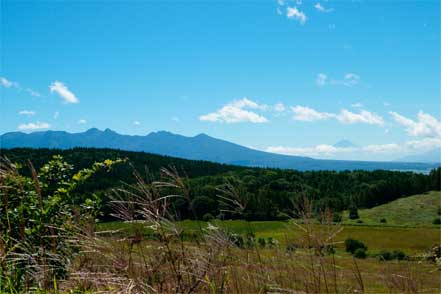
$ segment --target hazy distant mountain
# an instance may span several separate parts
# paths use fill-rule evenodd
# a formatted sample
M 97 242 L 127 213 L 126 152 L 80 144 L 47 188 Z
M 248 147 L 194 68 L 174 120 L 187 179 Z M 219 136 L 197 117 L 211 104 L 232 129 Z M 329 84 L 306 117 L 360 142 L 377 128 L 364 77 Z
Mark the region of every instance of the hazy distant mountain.
M 355 148 L 359 147 L 350 141 L 348 140 L 343 139 L 345 140 L 341 140 L 334 144 L 333 147 L 340 148 Z
M 145 136 L 139 136 L 121 135 L 109 129 L 103 131 L 93 128 L 81 133 L 70 133 L 62 131 L 52 131 L 36 132 L 28 134 L 20 132 L 10 132 L 0 136 L 0 148 L 7 148 L 21 147 L 66 149 L 77 147 L 111 148 L 132 151 L 141 151 L 189 159 L 204 160 L 216 162 L 247 166 L 287 168 L 302 170 L 344 170 L 363 169 L 367 170 L 380 169 L 409 170 L 429 170 L 434 165 L 421 163 L 379 162 L 348 161 L 332 160 L 318 160 L 307 157 L 281 155 L 255 150 L 202 134 L 192 137 L 183 136 L 164 131 L 153 132 Z
M 407 156 L 400 159 L 396 161 L 405 162 L 413 162 L 434 163 L 441 163 L 441 147 L 420 154 Z

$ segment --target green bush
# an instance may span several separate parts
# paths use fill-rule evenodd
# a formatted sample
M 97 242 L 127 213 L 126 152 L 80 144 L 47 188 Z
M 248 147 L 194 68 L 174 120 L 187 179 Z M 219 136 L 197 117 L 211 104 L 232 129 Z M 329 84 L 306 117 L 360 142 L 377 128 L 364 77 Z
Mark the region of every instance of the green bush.
M 342 217 L 341 214 L 337 213 L 336 213 L 334 214 L 333 215 L 333 222 L 338 223 L 340 223 L 342 221 Z
M 365 249 L 363 250 L 367 251 L 367 246 L 362 242 L 358 240 L 350 238 L 349 238 L 345 240 L 345 243 L 346 251 L 352 253 L 350 254 L 354 254 L 357 249 Z
M 356 249 L 354 253 L 354 257 L 361 259 L 365 259 L 367 255 L 366 253 L 366 249 L 362 248 L 357 248 L 359 249 Z
M 202 218 L 204 222 L 205 221 L 210 221 L 214 219 L 214 216 L 210 213 L 205 213 Z
M 358 213 L 358 209 L 356 205 L 355 204 L 351 204 L 349 207 L 349 219 L 358 219 L 359 217 Z
M 258 237 L 258 242 L 260 247 L 263 248 L 266 246 L 266 242 L 265 238 L 260 237 L 259 239 Z
M 383 217 L 380 221 L 380 223 L 387 223 L 387 220 L 384 218 Z
M 0 158 L 0 257 L 0 293 L 8 293 L 13 288 L 19 293 L 27 293 L 30 287 L 38 284 L 41 288 L 47 288 L 55 280 L 67 278 L 67 268 L 79 251 L 78 242 L 74 242 L 83 231 L 93 227 L 101 203 L 96 196 L 77 192 L 81 185 L 97 173 L 110 170 L 112 166 L 122 160 L 113 161 L 109 160 L 94 163 L 92 167 L 73 172 L 73 166 L 65 162 L 61 156 L 54 157 L 38 171 L 29 163 L 31 178 L 19 173 L 20 167 L 6 160 Z M 32 275 L 33 271 L 45 272 L 45 276 L 38 278 Z M 7 284 L 12 288 L 7 291 L 3 288 Z
M 433 220 L 433 224 L 438 225 L 440 225 L 441 223 L 441 218 L 436 218 Z
M 377 255 L 380 260 L 384 261 L 388 261 L 394 259 L 392 254 L 391 252 L 386 250 L 383 250 Z
M 398 260 L 403 260 L 407 257 L 405 253 L 402 251 L 398 250 L 394 250 L 393 252 L 392 250 L 392 258 Z

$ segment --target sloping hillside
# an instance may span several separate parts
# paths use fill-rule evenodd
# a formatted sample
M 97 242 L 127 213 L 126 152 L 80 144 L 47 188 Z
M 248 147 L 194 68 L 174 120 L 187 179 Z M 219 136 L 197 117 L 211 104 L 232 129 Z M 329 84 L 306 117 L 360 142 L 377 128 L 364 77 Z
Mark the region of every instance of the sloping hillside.
M 441 205 L 441 191 L 433 191 L 422 194 L 415 195 L 395 200 L 386 204 L 380 205 L 370 209 L 363 209 L 359 210 L 360 220 L 365 224 L 375 224 L 394 225 L 413 226 L 432 225 L 434 219 L 441 217 L 440 213 Z M 344 213 L 343 219 L 345 223 L 351 223 L 356 224 L 358 220 L 348 220 L 347 213 Z M 380 219 L 385 219 L 387 223 L 382 223 Z

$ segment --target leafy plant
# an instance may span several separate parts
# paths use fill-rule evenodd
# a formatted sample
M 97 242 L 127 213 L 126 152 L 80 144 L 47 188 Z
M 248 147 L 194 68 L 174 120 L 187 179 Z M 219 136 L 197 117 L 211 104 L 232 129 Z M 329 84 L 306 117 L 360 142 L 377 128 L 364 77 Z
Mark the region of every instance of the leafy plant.
M 42 166 L 38 173 L 29 161 L 30 177 L 24 176 L 18 172 L 19 166 L 6 159 L 0 159 L 0 285 L 20 292 L 28 289 L 38 281 L 40 288 L 50 288 L 56 280 L 66 277 L 68 267 L 72 258 L 77 254 L 81 234 L 93 231 L 93 225 L 100 202 L 96 196 L 84 199 L 76 192 L 76 188 L 100 170 L 109 170 L 113 165 L 123 160 L 114 161 L 108 160 L 93 164 L 91 168 L 82 169 L 76 173 L 72 172 L 73 166 L 63 161 L 62 156 L 54 156 L 49 162 Z
M 361 241 L 355 239 L 349 238 L 345 240 L 345 245 L 346 251 L 352 254 L 354 254 L 357 249 L 362 249 L 367 250 L 367 246 Z

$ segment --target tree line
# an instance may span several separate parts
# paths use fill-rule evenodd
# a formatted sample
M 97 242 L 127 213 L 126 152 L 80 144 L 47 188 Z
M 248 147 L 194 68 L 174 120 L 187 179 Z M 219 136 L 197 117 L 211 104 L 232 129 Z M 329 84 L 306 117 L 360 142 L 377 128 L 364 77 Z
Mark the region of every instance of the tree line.
M 89 181 L 76 190 L 77 197 L 86 198 L 93 194 L 101 201 L 102 220 L 110 219 L 110 190 L 116 188 L 133 184 L 136 180 L 132 173 L 136 170 L 147 184 L 161 179 L 160 169 L 165 167 L 176 171 L 184 180 L 189 192 L 187 200 L 180 197 L 171 198 L 170 206 L 177 219 L 243 218 L 250 220 L 266 220 L 285 219 L 289 217 L 296 217 L 304 199 L 308 198 L 312 202 L 317 213 L 327 208 L 337 212 L 350 208 L 369 208 L 392 201 L 399 198 L 432 190 L 440 190 L 441 168 L 434 169 L 428 174 L 380 170 L 374 171 L 303 171 L 262 168 L 252 168 L 221 164 L 203 161 L 188 160 L 139 152 L 133 152 L 110 149 L 78 148 L 66 150 L 16 148 L 14 149 L 1 149 L 1 155 L 20 164 L 25 175 L 29 160 L 38 169 L 55 155 L 60 155 L 73 166 L 72 173 L 98 162 L 106 160 L 127 159 L 126 163 L 117 165 L 109 171 L 98 171 L 94 176 L 93 180 Z M 241 206 L 239 212 L 232 204 Z

